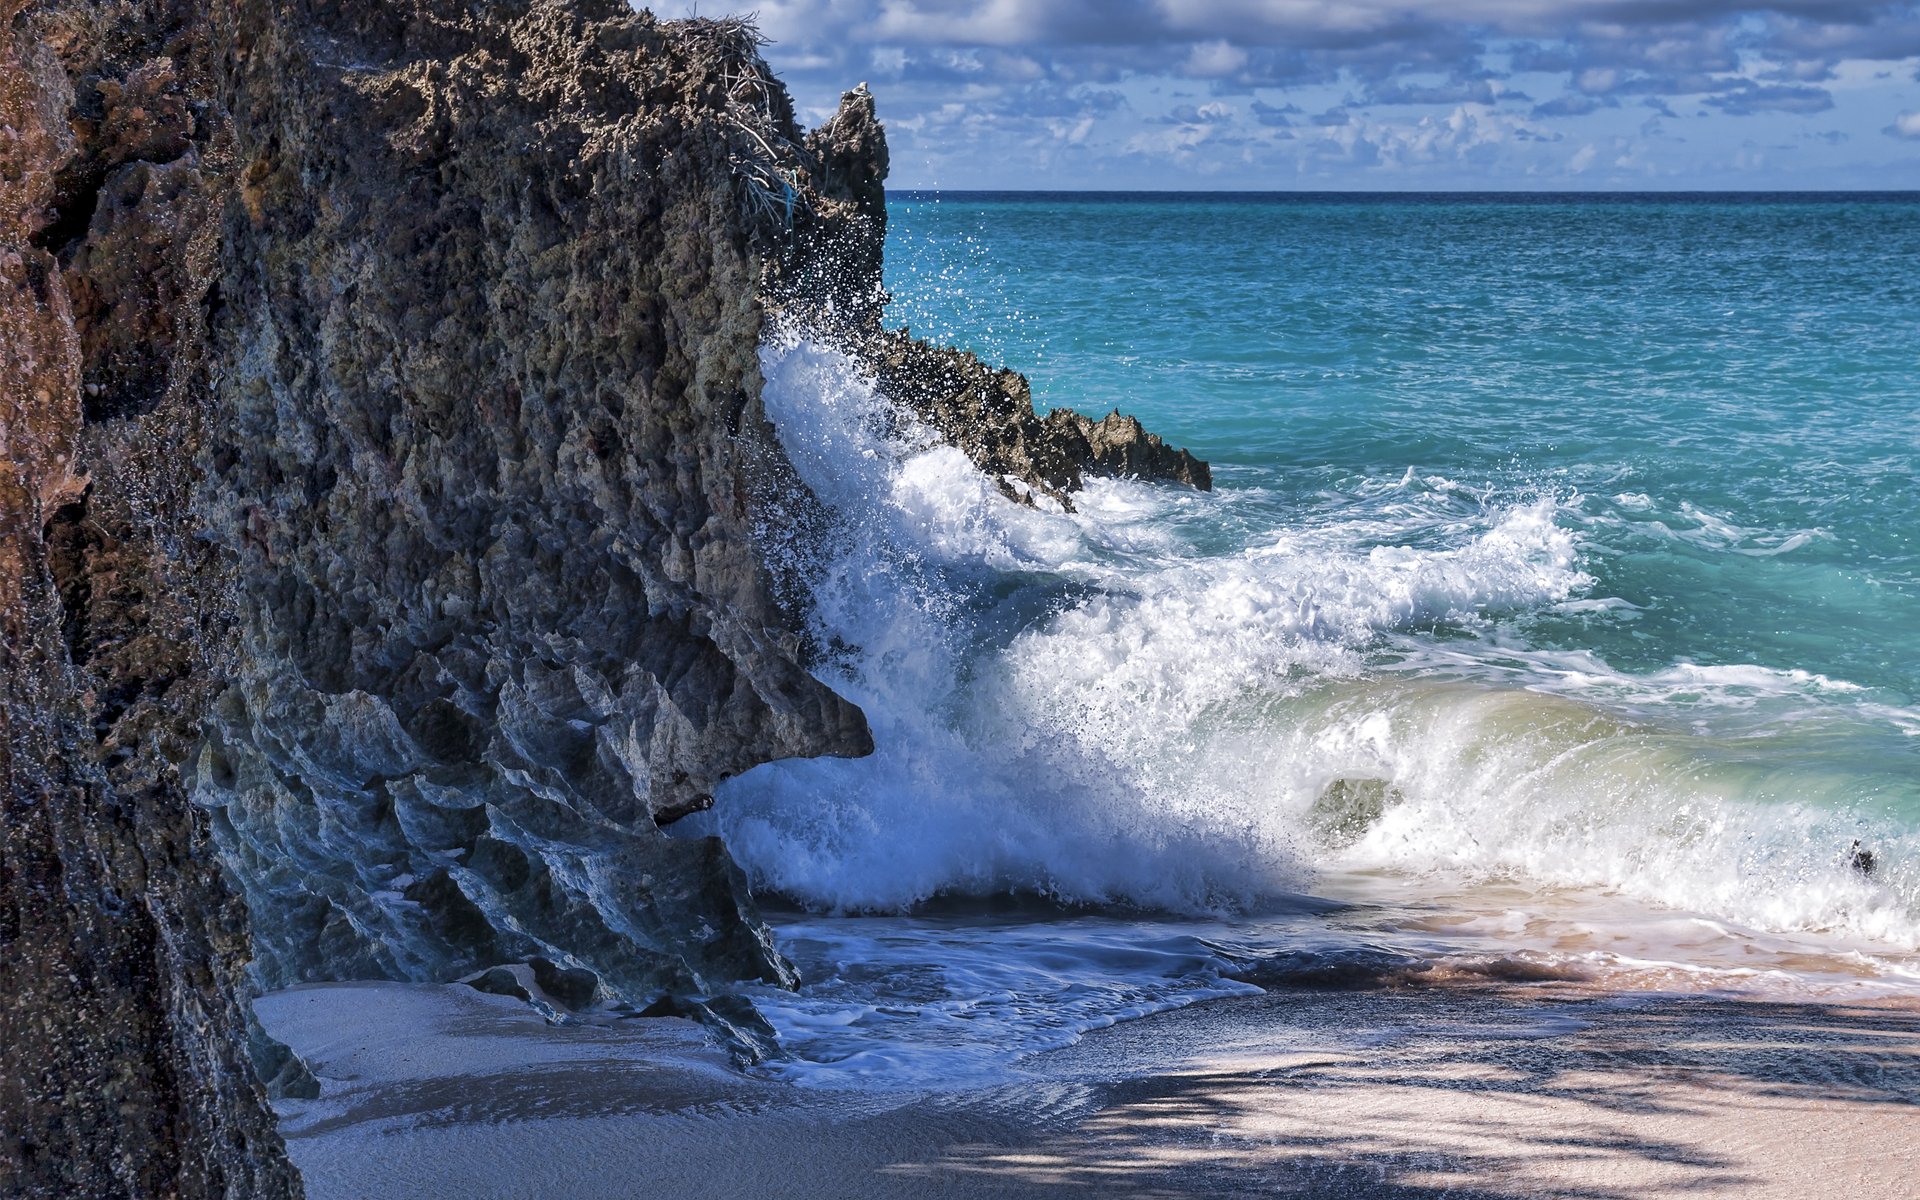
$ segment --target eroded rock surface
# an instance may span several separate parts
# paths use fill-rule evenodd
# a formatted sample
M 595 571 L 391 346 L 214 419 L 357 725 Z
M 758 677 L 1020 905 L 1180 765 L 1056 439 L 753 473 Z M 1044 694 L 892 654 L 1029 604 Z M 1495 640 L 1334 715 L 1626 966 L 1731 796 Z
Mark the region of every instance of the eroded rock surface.
M 739 978 L 791 980 L 723 847 L 662 837 L 655 826 L 707 805 L 718 781 L 774 758 L 868 752 L 863 715 L 814 679 L 757 538 L 761 526 L 804 527 L 809 501 L 759 407 L 760 254 L 731 160 L 734 80 L 765 75 L 747 31 L 719 22 L 663 25 L 616 2 L 478 6 L 432 0 L 401 4 L 318 4 L 290 24 L 263 7 L 239 28 L 232 49 L 240 196 L 226 214 L 215 392 L 201 511 L 237 571 L 237 657 L 192 774 L 248 894 L 265 986 L 329 978 L 449 979 L 495 964 L 540 958 L 598 975 L 610 998 L 644 1003 L 663 991 L 702 992 Z
M 199 434 L 204 385 L 200 301 L 213 281 L 213 210 L 220 198 L 226 116 L 213 97 L 206 14 L 183 4 L 0 1 L 0 516 L 0 775 L 0 1195 L 30 1197 L 290 1197 L 300 1191 L 249 1065 L 240 983 L 247 955 L 246 913 L 217 870 L 205 820 L 190 807 L 175 766 L 192 747 L 211 680 L 204 649 L 223 640 L 218 567 L 195 533 L 187 471 Z
M 874 368 L 887 395 L 962 450 L 1012 498 L 1029 503 L 1036 494 L 1049 496 L 1067 507 L 1088 476 L 1099 475 L 1176 482 L 1203 490 L 1212 488 L 1209 465 L 1145 430 L 1137 419 L 1115 412 L 1097 421 L 1069 409 L 1053 409 L 1043 418 L 1035 412 L 1028 379 L 1013 370 L 991 368 L 970 352 L 930 345 L 899 329 L 864 338 L 864 360 Z
M 773 300 L 780 317 L 831 341 L 866 365 L 887 397 L 961 450 L 1012 499 L 1029 504 L 1042 495 L 1071 510 L 1073 495 L 1089 476 L 1131 477 L 1211 490 L 1209 465 L 1145 430 L 1136 419 L 1115 412 L 1096 421 L 1066 408 L 1036 413 L 1028 380 L 1016 371 L 991 366 L 969 351 L 933 345 L 884 324 L 885 293 L 881 281 L 886 219 L 884 186 L 889 156 L 871 94 L 846 92 L 836 114 L 805 141 L 820 200 L 800 228 L 795 252 L 777 261 Z
M 315 1081 L 245 1018 L 247 987 L 325 978 L 482 979 L 564 1009 L 614 998 L 699 1017 L 754 1054 L 772 1034 L 744 1002 L 706 994 L 740 978 L 792 981 L 724 846 L 665 837 L 657 826 L 709 803 L 717 782 L 773 758 L 868 751 L 865 718 L 807 672 L 805 543 L 823 522 L 761 412 L 757 349 L 769 310 L 857 348 L 895 398 L 1021 495 L 1068 496 L 1090 471 L 1205 482 L 1205 468 L 1123 419 L 1034 414 L 1023 378 L 883 330 L 886 141 L 864 92 L 809 135 L 738 22 L 661 23 L 614 0 L 37 0 L 0 0 L 0 610 L 5 789 L 0 804 L 0 1194 L 275 1197 L 298 1194 L 247 1056 L 281 1088 L 311 1091 Z

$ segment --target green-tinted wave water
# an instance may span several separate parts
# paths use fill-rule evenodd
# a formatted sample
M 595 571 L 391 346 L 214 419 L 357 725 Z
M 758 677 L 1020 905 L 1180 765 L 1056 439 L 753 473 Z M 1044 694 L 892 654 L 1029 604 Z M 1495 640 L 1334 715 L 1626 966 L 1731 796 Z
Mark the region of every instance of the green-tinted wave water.
M 1603 986 L 1861 994 L 1920 987 L 1920 483 L 1920 197 L 1599 198 L 908 196 L 894 198 L 888 259 L 893 321 L 1028 371 L 1040 405 L 1127 409 L 1215 464 L 1214 494 L 1117 480 L 1093 483 L 1070 512 L 1010 505 L 961 453 L 901 420 L 855 363 L 792 329 L 762 346 L 766 407 L 797 469 L 834 517 L 824 562 L 813 561 L 818 674 L 869 714 L 877 750 L 869 758 L 769 763 L 724 784 L 712 810 L 675 828 L 722 835 L 762 893 L 796 905 L 777 925 L 808 986 L 758 997 L 792 1056 L 767 1068 L 802 1080 L 924 1087 L 998 1076 L 1021 1056 L 1114 1020 L 1231 992 L 1296 971 L 1430 970 L 1451 978 L 1596 979 Z
M 1440 540 L 1476 507 L 1540 495 L 1557 497 L 1590 581 L 1577 603 L 1524 612 L 1474 636 L 1529 652 L 1506 665 L 1529 683 L 1578 685 L 1615 704 L 1745 732 L 1819 719 L 1827 735 L 1804 753 L 1838 753 L 1877 779 L 1857 797 L 1920 817 L 1920 681 L 1920 196 L 1574 197 L 1244 197 L 952 195 L 896 197 L 889 251 L 894 319 L 1028 370 L 1040 406 L 1123 407 L 1213 462 L 1223 489 L 1259 492 L 1258 518 L 1278 527 L 1322 524 L 1422 505 L 1431 523 L 1386 520 L 1387 538 Z M 1500 673 L 1498 655 L 1480 654 L 1477 669 Z M 1843 736 L 1828 719 L 1837 706 L 1850 716 Z

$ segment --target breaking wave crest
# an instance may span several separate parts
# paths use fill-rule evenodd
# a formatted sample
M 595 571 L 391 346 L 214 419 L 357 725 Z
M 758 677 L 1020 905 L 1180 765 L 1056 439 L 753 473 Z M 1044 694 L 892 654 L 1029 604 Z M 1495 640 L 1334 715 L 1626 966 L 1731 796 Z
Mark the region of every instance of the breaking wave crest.
M 766 407 L 799 471 L 838 519 L 826 561 L 815 563 L 820 675 L 869 714 L 878 750 L 869 759 L 771 763 L 729 783 L 698 829 L 722 834 L 758 885 L 819 911 L 897 913 L 936 896 L 1014 893 L 1187 912 L 1241 911 L 1308 888 L 1326 865 L 1618 890 L 1641 899 L 1775 930 L 1836 930 L 1911 946 L 1920 939 L 1913 834 L 1871 803 L 1902 782 L 1847 767 L 1839 726 L 1812 721 L 1791 754 L 1698 720 L 1663 719 L 1632 697 L 1685 695 L 1734 710 L 1780 692 L 1808 705 L 1853 703 L 1844 681 L 1750 668 L 1683 668 L 1642 679 L 1529 651 L 1502 623 L 1516 614 L 1607 608 L 1581 569 L 1570 496 L 1481 497 L 1465 517 L 1453 495 L 1443 517 L 1399 499 L 1362 514 L 1274 529 L 1230 483 L 1216 496 L 1113 480 L 1093 483 L 1071 513 L 1010 505 L 964 455 L 894 414 L 849 359 L 804 339 L 774 335 L 762 349 Z M 1870 878 L 1847 866 L 1852 839 L 1869 840 L 1886 866 Z

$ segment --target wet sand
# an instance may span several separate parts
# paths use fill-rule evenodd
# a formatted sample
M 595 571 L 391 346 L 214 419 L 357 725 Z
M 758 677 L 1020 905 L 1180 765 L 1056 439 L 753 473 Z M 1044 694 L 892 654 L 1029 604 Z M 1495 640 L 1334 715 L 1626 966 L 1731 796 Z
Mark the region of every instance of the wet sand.
M 1292 990 L 1207 1003 L 1097 1031 L 1070 1048 L 1025 1059 L 1025 1078 L 1004 1086 L 947 1093 L 840 1092 L 753 1079 L 735 1071 L 694 1025 L 669 1019 L 551 1027 L 519 1003 L 457 987 L 357 983 L 290 990 L 260 1000 L 262 1021 L 309 1060 L 324 1085 L 320 1100 L 282 1103 L 282 1128 L 313 1200 L 383 1197 L 822 1197 L 1232 1196 L 1633 1198 L 1671 1196 L 1909 1198 L 1920 1194 L 1920 1005 L 1908 1000 L 1825 1003 L 1581 991 L 1564 985 L 1349 991 Z

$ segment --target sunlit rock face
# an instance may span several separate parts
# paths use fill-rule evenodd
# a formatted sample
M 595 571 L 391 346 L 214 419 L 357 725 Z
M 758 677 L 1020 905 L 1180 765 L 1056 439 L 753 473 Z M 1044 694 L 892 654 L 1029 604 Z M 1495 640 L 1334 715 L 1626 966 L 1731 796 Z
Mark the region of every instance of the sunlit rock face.
M 656 825 L 708 805 L 718 781 L 775 758 L 867 752 L 863 716 L 812 678 L 770 563 L 812 516 L 758 403 L 763 244 L 729 161 L 741 114 L 772 126 L 791 117 L 744 30 L 715 22 L 663 26 L 618 4 L 369 3 L 316 6 L 299 23 L 243 19 L 231 49 L 238 194 L 226 215 L 202 514 L 235 572 L 236 655 L 191 776 L 250 904 L 262 984 L 359 977 L 441 979 L 536 956 L 598 975 L 606 996 L 634 1001 L 744 978 L 790 979 L 721 846 L 664 838 Z M 744 109 L 729 92 L 750 76 L 760 102 Z

